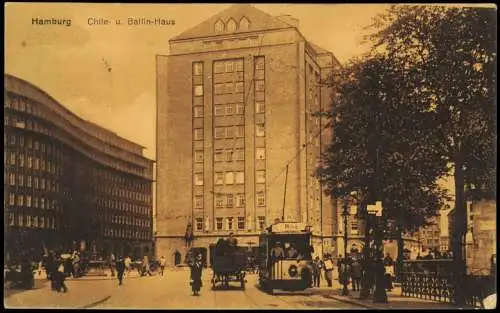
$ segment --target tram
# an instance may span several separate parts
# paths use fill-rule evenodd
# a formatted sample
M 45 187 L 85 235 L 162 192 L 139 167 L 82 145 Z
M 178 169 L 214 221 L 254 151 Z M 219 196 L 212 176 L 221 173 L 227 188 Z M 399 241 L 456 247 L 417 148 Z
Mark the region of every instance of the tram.
M 313 251 L 310 227 L 303 223 L 291 222 L 278 222 L 265 229 L 259 238 L 259 284 L 262 290 L 272 294 L 274 290 L 295 291 L 308 289 L 312 284 L 312 255 Z

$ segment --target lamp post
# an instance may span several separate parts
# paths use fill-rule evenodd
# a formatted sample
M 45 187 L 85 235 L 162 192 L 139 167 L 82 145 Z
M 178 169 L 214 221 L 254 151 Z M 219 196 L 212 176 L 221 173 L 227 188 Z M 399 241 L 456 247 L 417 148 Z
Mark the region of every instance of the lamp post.
M 344 199 L 344 208 L 342 216 L 343 216 L 344 222 L 344 269 L 345 270 L 341 271 L 341 275 L 343 275 L 343 289 L 342 293 L 343 297 L 348 295 L 347 276 L 347 244 L 348 238 L 347 234 L 348 222 L 349 211 L 348 210 L 348 196 L 346 195 Z

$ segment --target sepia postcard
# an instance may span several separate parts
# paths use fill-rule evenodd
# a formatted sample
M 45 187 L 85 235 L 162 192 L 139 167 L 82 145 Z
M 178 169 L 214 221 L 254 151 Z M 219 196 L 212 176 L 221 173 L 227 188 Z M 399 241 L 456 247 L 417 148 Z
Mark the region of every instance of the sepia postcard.
M 70 3 L 5 3 L 4 142 L 4 308 L 147 309 L 419 309 L 496 308 L 496 117 L 497 7 L 489 4 L 166 4 Z

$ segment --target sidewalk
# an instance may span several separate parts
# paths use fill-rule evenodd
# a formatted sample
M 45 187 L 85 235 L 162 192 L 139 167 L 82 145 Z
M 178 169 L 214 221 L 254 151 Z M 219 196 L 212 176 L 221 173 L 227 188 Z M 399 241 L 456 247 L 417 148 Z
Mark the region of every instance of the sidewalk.
M 450 309 L 457 309 L 459 308 L 450 304 L 410 297 L 405 297 L 401 296 L 401 287 L 395 285 L 391 292 L 387 292 L 388 300 L 388 304 L 380 303 L 374 303 L 371 295 L 369 299 L 359 300 L 359 291 L 352 291 L 352 285 L 349 285 L 349 292 L 348 296 L 341 296 L 342 292 L 343 286 L 339 284 L 338 280 L 334 280 L 332 287 L 322 287 L 315 289 L 320 294 L 327 298 L 337 300 L 370 309 L 434 309 L 438 310 L 443 309 L 443 310 Z

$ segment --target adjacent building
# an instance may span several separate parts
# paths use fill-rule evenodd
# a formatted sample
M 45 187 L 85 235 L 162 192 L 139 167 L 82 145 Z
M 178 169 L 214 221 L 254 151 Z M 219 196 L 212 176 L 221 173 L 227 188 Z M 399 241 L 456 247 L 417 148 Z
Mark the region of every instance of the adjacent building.
M 324 195 L 321 185 L 313 176 L 322 151 L 331 138 L 330 128 L 325 128 L 326 121 L 314 115 L 315 112 L 327 110 L 331 104 L 331 89 L 325 83 L 331 71 L 340 65 L 332 53 L 315 45 L 303 36 L 298 27 L 298 21 L 289 16 L 272 16 L 249 5 L 243 4 L 233 6 L 171 39 L 169 55 L 157 55 L 157 228 L 156 243 L 157 255 L 165 255 L 171 264 L 179 261 L 178 255 L 186 251 L 184 236 L 189 224 L 194 230 L 194 246 L 205 248 L 230 232 L 234 232 L 240 244 L 251 246 L 258 244 L 258 235 L 264 227 L 279 219 L 304 222 L 312 226 L 316 254 L 327 252 L 335 253 L 339 247 L 334 237 L 340 234 L 337 225 L 342 206 Z M 351 221 L 348 232 L 361 239 L 359 222 Z
M 5 75 L 4 108 L 4 212 L 6 255 L 7 259 L 14 259 L 26 252 L 38 258 L 44 249 L 65 250 L 80 246 L 95 256 L 105 256 L 112 252 L 116 254 L 129 253 L 138 256 L 152 252 L 152 187 L 153 161 L 143 157 L 143 147 L 123 138 L 112 132 L 77 116 L 35 85 L 10 75 Z
M 440 219 L 439 215 L 428 219 L 428 224 L 420 227 L 418 236 L 421 244 L 422 249 L 425 253 L 429 251 L 435 252 L 436 251 L 440 251 L 441 243 L 441 234 Z

